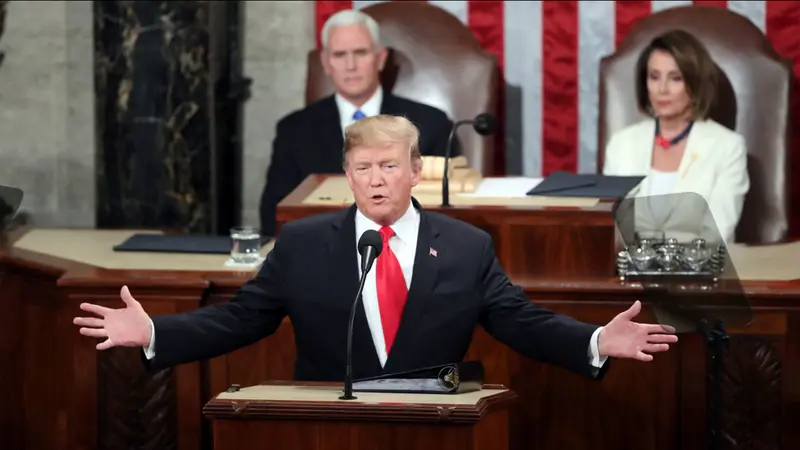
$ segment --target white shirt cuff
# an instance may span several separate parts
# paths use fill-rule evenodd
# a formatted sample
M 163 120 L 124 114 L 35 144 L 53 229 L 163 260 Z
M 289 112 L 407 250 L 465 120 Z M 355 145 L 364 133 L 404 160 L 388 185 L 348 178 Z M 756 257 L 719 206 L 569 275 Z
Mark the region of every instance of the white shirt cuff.
M 154 325 L 151 318 L 150 320 L 151 334 L 150 343 L 148 347 L 143 348 L 145 356 L 147 360 L 152 360 L 155 356 L 155 336 Z
M 603 327 L 598 327 L 594 332 L 590 339 L 590 343 L 588 355 L 590 360 L 589 363 L 594 367 L 598 368 L 602 368 L 608 358 L 605 356 L 601 358 L 599 354 L 599 348 L 598 344 L 599 334 Z

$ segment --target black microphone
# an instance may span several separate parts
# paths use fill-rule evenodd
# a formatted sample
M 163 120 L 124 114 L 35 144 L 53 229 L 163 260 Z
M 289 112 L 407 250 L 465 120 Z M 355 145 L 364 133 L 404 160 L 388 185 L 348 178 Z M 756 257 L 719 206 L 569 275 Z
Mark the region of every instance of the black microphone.
M 383 245 L 383 241 L 380 234 L 374 230 L 368 230 L 363 233 L 360 238 L 357 245 L 361 258 L 361 268 L 362 272 L 358 290 L 350 312 L 347 341 L 347 353 L 346 370 L 344 383 L 344 394 L 338 398 L 342 400 L 352 400 L 357 398 L 353 394 L 352 355 L 352 338 L 355 318 L 358 302 L 361 297 L 367 275 L 375 260 L 381 252 Z
M 449 198 L 449 161 L 452 150 L 452 143 L 458 128 L 463 125 L 468 124 L 472 124 L 475 131 L 479 134 L 483 136 L 489 135 L 494 133 L 496 128 L 496 119 L 491 113 L 482 113 L 470 120 L 463 120 L 456 122 L 451 130 L 445 151 L 444 173 L 442 180 L 442 207 L 450 207 Z

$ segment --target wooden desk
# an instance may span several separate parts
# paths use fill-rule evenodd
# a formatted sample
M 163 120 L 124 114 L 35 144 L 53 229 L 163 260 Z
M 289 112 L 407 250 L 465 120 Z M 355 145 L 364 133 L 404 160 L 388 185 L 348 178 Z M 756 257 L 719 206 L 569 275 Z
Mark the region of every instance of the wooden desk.
M 71 231 L 32 230 L 27 236 L 27 245 L 0 249 L 0 360 L 4 361 L 0 376 L 0 439 L 8 449 L 120 449 L 134 447 L 198 449 L 211 442 L 207 422 L 202 418 L 201 405 L 232 384 L 253 385 L 269 380 L 289 380 L 293 374 L 294 346 L 291 325 L 287 320 L 276 334 L 260 342 L 213 360 L 187 364 L 152 375 L 144 374 L 137 349 L 94 350 L 94 340 L 80 336 L 72 322 L 83 300 L 119 308 L 119 287 L 126 283 L 151 315 L 170 314 L 228 300 L 251 273 L 220 269 L 221 260 L 201 262 L 193 256 L 108 254 L 108 241 L 123 241 L 127 232 Z M 616 360 L 603 383 L 588 381 L 561 370 L 524 359 L 489 337 L 483 330 L 477 330 L 467 358 L 482 359 L 487 371 L 487 382 L 506 385 L 520 396 L 510 415 L 512 449 L 705 449 L 705 384 L 704 347 L 697 335 L 682 336 L 678 347 L 649 364 Z M 759 278 L 744 283 L 757 320 L 748 330 L 730 330 L 733 335 L 727 367 L 724 430 L 739 444 L 727 448 L 793 449 L 800 440 L 800 413 L 800 281 L 791 279 L 797 265 L 783 264 L 792 270 L 749 271 Z M 654 321 L 643 290 L 635 286 L 622 286 L 612 276 L 511 276 L 535 302 L 587 322 L 605 323 L 639 298 L 646 302 L 642 321 Z M 490 229 L 513 229 L 487 212 L 470 212 L 470 208 L 453 208 L 453 213 Z M 495 208 L 515 221 L 536 225 L 558 221 L 558 212 L 544 209 L 540 213 L 552 219 L 528 217 L 517 208 Z M 768 261 L 793 255 L 783 246 L 758 257 Z M 538 258 L 549 257 L 561 247 L 535 251 L 529 246 L 527 251 Z M 572 211 L 575 229 L 593 222 Z M 55 236 L 79 250 L 65 255 Z M 506 240 L 497 245 L 528 246 L 535 242 Z M 279 209 L 284 221 L 290 213 L 290 202 Z M 758 260 L 753 253 L 744 253 L 742 260 Z M 573 247 L 561 249 L 568 255 L 576 254 Z M 769 274 L 781 274 L 779 280 L 769 280 Z M 509 249 L 499 251 L 509 261 Z

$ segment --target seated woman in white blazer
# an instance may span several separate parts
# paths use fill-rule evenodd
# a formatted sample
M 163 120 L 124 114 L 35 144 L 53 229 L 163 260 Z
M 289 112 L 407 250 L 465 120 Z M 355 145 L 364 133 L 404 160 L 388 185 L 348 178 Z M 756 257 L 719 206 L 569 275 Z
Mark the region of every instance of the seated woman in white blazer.
M 746 145 L 743 137 L 709 118 L 709 113 L 717 91 L 717 70 L 706 48 L 693 35 L 681 30 L 672 30 L 655 38 L 639 57 L 636 67 L 636 95 L 639 108 L 653 118 L 632 125 L 612 135 L 605 151 L 604 174 L 625 176 L 640 175 L 646 178 L 628 195 L 637 197 L 637 226 L 641 225 L 639 203 L 646 205 L 648 218 L 670 238 L 671 231 L 692 232 L 683 228 L 703 220 L 695 202 L 683 200 L 679 205 L 672 200 L 658 205 L 653 201 L 638 201 L 641 197 L 680 198 L 677 194 L 694 193 L 699 204 L 706 203 L 722 239 L 728 243 L 733 242 L 735 229 L 739 221 L 746 193 L 749 189 Z

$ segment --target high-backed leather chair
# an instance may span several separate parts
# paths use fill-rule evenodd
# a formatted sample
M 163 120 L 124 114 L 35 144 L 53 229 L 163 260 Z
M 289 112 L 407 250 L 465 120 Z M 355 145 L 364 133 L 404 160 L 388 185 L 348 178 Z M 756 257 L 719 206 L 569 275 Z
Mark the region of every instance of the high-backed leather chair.
M 721 72 L 721 85 L 716 105 L 711 114 L 713 119 L 743 135 L 748 148 L 748 167 L 751 185 L 736 232 L 736 241 L 751 244 L 770 244 L 787 240 L 790 214 L 789 210 L 791 186 L 789 157 L 791 140 L 790 113 L 792 82 L 791 62 L 780 57 L 767 40 L 764 34 L 746 18 L 725 8 L 696 6 L 669 9 L 652 15 L 640 21 L 626 36 L 615 53 L 602 59 L 600 67 L 598 171 L 602 171 L 605 146 L 613 133 L 646 117 L 636 108 L 634 67 L 639 54 L 654 37 L 670 29 L 679 28 L 690 32 L 704 43 Z
M 482 49 L 470 30 L 455 17 L 442 9 L 424 2 L 403 2 L 379 3 L 360 10 L 373 17 L 379 24 L 381 40 L 391 51 L 381 78 L 384 89 L 400 96 L 442 109 L 453 121 L 474 118 L 478 113 L 487 112 L 498 115 L 497 85 L 499 74 L 496 58 Z M 492 136 L 481 137 L 469 126 L 459 128 L 458 137 L 471 167 L 484 174 L 492 174 L 493 166 L 494 141 Z M 306 105 L 334 93 L 334 87 L 324 72 L 320 60 L 320 50 L 309 51 L 306 91 Z

